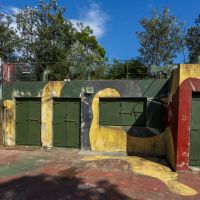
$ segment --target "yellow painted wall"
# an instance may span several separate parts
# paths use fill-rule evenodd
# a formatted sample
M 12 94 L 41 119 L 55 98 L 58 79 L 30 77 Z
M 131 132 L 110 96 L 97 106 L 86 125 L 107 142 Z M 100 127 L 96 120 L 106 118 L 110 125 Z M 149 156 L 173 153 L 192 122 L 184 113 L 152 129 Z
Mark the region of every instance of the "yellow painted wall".
M 93 119 L 90 131 L 90 137 L 91 149 L 95 151 L 108 151 L 106 152 L 115 151 L 119 151 L 140 153 L 156 155 L 166 155 L 172 167 L 175 169 L 175 153 L 172 134 L 170 127 L 167 127 L 165 131 L 162 133 L 160 135 L 148 138 L 143 138 L 135 137 L 128 135 L 122 127 L 111 127 L 100 126 L 98 122 L 99 120 L 99 97 L 118 97 L 121 95 L 117 91 L 110 88 L 106 89 L 101 91 L 96 94 L 94 98 L 92 103 Z M 180 67 L 173 72 L 172 84 L 168 99 L 163 100 L 169 105 L 171 103 L 173 95 L 174 95 L 182 82 L 188 78 L 200 78 L 200 65 L 194 64 L 181 64 Z M 169 112 L 169 117 L 174 114 Z M 119 142 L 118 140 L 124 140 Z
M 99 126 L 99 98 L 102 97 L 120 97 L 120 96 L 119 92 L 114 89 L 108 88 L 98 92 L 94 97 L 92 103 L 92 105 L 93 117 L 89 134 L 91 147 L 91 150 L 95 151 L 116 152 L 125 152 L 126 150 L 126 139 L 127 141 L 126 133 L 123 128 L 124 127 L 116 126 L 109 127 L 103 126 Z
M 179 85 L 185 80 L 188 78 L 195 78 L 200 79 L 200 64 L 181 64 L 180 67 L 180 80 Z
M 99 123 L 99 98 L 108 97 L 110 98 L 115 97 L 120 97 L 120 95 L 118 91 L 114 89 L 110 88 L 106 88 L 106 89 L 99 91 L 94 97 L 92 102 L 92 106 L 93 118 L 91 126 L 89 135 L 90 139 L 91 150 L 95 151 L 110 152 L 119 152 L 140 153 L 156 155 L 165 155 L 166 153 L 166 143 L 164 133 L 161 134 L 157 136 L 145 138 L 137 137 L 135 137 L 128 135 L 122 126 L 100 126 Z
M 108 88 L 97 93 L 94 98 L 92 104 L 93 118 L 91 126 L 89 135 L 90 137 L 91 149 L 95 151 L 116 152 L 128 152 L 143 153 L 157 155 L 164 155 L 166 151 L 165 139 L 164 138 L 164 133 L 154 137 L 148 138 L 141 138 L 130 136 L 127 134 L 123 127 L 115 126 L 110 127 L 104 126 L 99 126 L 99 97 L 120 97 L 119 92 L 114 89 Z M 53 142 L 53 132 L 52 128 L 53 124 L 53 97 L 59 97 L 62 89 L 64 85 L 64 82 L 50 82 L 45 85 L 42 95 L 42 103 L 41 114 L 42 118 L 41 135 L 42 146 L 52 147 Z M 7 100 L 3 102 L 6 109 L 6 131 L 5 144 L 9 146 L 15 145 L 15 104 L 14 100 Z
M 172 97 L 174 95 L 178 88 L 181 83 L 185 80 L 189 78 L 195 78 L 200 79 L 200 64 L 180 64 L 180 65 L 173 73 L 172 87 L 170 93 L 170 97 Z
M 52 147 L 53 145 L 53 97 L 59 97 L 62 89 L 64 85 L 64 82 L 58 81 L 54 82 L 50 82 L 45 85 L 42 95 L 42 109 L 41 107 L 42 114 L 41 112 L 42 121 L 41 136 L 42 146 Z
M 64 82 L 57 81 L 55 82 L 51 82 L 47 83 L 43 90 L 42 97 L 41 118 L 42 123 L 41 128 L 41 136 L 42 146 L 52 147 L 53 132 L 52 130 L 53 122 L 53 97 L 59 97 L 62 89 L 64 85 Z M 5 100 L 4 103 L 5 108 L 6 112 L 6 120 L 4 121 L 5 133 L 5 145 L 11 146 L 15 144 L 15 102 L 14 100 Z
M 4 122 L 5 132 L 5 145 L 11 146 L 15 145 L 15 102 L 12 100 L 5 100 L 4 102 L 4 106 L 6 110 L 6 118 Z
M 176 93 L 176 92 L 179 86 L 180 82 L 180 67 L 178 68 L 174 71 L 173 70 L 172 76 L 172 80 L 171 87 L 168 100 L 168 105 L 172 100 L 173 95 Z
M 148 138 L 144 138 L 134 137 L 127 134 L 123 127 L 115 126 L 99 126 L 99 97 L 121 97 L 118 91 L 114 89 L 110 88 L 106 88 L 95 95 L 92 102 L 92 107 L 93 117 L 89 133 L 91 148 L 91 150 L 95 151 L 118 152 L 129 152 L 150 154 L 159 155 L 167 155 L 168 158 L 173 167 L 175 163 L 175 156 L 174 152 L 172 134 L 169 126 L 161 135 Z M 59 97 L 65 82 L 50 82 L 46 84 L 43 90 L 42 97 L 42 105 L 41 112 L 42 120 L 41 135 L 42 145 L 45 146 L 51 147 L 53 142 L 53 132 L 52 128 L 53 116 L 53 97 Z M 171 101 L 173 96 L 178 88 L 180 83 L 189 77 L 198 78 L 200 77 L 200 65 L 180 65 L 180 68 L 173 72 L 172 87 L 168 99 L 165 99 L 169 105 Z M 6 116 L 5 141 L 6 145 L 15 145 L 15 104 L 14 100 L 7 100 L 3 102 L 6 109 Z

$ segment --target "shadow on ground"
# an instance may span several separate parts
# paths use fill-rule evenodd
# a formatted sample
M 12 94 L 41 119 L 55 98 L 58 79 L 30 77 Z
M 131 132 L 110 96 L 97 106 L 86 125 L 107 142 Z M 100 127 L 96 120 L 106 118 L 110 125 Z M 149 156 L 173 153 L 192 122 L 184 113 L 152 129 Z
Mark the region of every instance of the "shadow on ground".
M 82 178 L 77 177 L 77 169 L 73 167 L 69 168 L 70 169 L 59 171 L 58 176 L 54 176 L 46 174 L 41 174 L 34 176 L 23 176 L 4 183 L 0 184 L 0 200 L 28 200 L 26 199 L 33 200 L 44 200 L 48 199 L 49 200 L 53 200 L 59 199 L 61 200 L 70 199 L 77 200 L 75 199 L 94 200 L 99 200 L 103 199 L 118 200 L 131 199 L 123 194 L 119 192 L 117 186 L 111 183 L 107 180 L 103 180 L 99 181 L 94 184 L 90 184 L 85 182 Z

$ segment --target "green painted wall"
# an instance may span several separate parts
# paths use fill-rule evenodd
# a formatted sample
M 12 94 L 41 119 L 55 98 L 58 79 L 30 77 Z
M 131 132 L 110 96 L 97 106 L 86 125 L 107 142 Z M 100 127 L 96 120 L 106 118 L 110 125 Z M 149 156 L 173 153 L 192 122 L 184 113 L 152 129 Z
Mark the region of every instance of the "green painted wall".
M 124 80 L 102 81 L 76 81 L 66 82 L 61 92 L 61 97 L 78 97 L 84 91 L 86 87 L 94 87 L 95 91 L 96 92 L 101 89 L 108 87 L 118 89 L 122 96 L 131 97 L 143 97 L 156 98 L 158 99 L 163 96 L 166 96 L 168 92 L 168 79 L 148 79 L 146 80 L 132 80 L 134 81 L 128 80 L 129 81 Z M 44 86 L 48 83 L 42 82 L 33 82 L 13 82 L 7 83 L 3 85 L 3 100 L 13 99 L 15 97 L 41 97 Z
M 126 131 L 130 136 L 137 137 L 151 137 L 159 134 L 164 131 L 165 127 L 163 118 L 164 110 L 164 100 L 168 95 L 168 79 L 147 79 L 145 80 L 117 80 L 109 81 L 105 80 L 99 81 L 78 81 L 62 82 L 61 92 L 59 90 L 59 97 L 68 98 L 80 98 L 81 102 L 81 148 L 86 149 L 90 149 L 89 133 L 93 116 L 92 109 L 92 102 L 94 97 L 98 92 L 108 88 L 114 89 L 119 93 L 121 98 L 126 97 L 132 98 L 137 97 L 143 97 L 147 98 L 146 123 L 146 127 L 130 127 L 132 126 L 125 127 Z M 3 85 L 3 100 L 5 101 L 10 100 L 15 102 L 15 98 L 24 97 L 42 97 L 45 87 L 45 90 L 51 98 L 58 95 L 56 91 L 56 86 L 52 91 L 48 91 L 47 82 L 13 82 Z M 94 92 L 91 94 L 86 93 L 87 88 L 92 88 Z M 59 82 L 51 82 L 51 85 L 55 85 Z

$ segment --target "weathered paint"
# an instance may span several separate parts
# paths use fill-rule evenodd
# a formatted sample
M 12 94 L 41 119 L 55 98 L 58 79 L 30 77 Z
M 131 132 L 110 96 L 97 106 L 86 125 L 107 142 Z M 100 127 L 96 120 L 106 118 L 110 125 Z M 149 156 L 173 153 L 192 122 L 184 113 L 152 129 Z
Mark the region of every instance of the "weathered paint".
M 44 86 L 48 83 L 43 82 L 39 82 L 33 81 L 34 82 L 28 81 L 29 82 L 23 81 L 21 82 L 19 81 L 15 82 L 13 82 L 5 83 L 3 85 L 3 100 L 11 100 L 15 98 L 16 97 L 20 98 L 21 97 L 41 97 L 43 90 Z
M 93 117 L 90 130 L 90 138 L 91 150 L 96 151 L 102 151 L 111 152 L 120 151 L 125 152 L 126 150 L 127 139 L 125 130 L 120 126 L 114 126 L 110 127 L 102 126 L 99 125 L 99 98 L 102 97 L 120 97 L 120 94 L 114 89 L 108 88 L 98 92 L 93 99 L 92 104 Z
M 137 154 L 158 155 L 166 155 L 166 147 L 165 126 L 162 115 L 164 103 L 161 101 L 167 97 L 168 85 L 168 80 L 134 80 L 132 81 L 82 81 L 60 82 L 51 82 L 47 83 L 35 82 L 12 82 L 5 85 L 4 91 L 4 99 L 14 101 L 16 97 L 39 97 L 42 101 L 42 107 L 41 111 L 42 119 L 41 134 L 43 146 L 52 147 L 52 137 L 53 133 L 52 129 L 53 105 L 53 97 L 74 98 L 81 98 L 81 149 L 91 149 L 97 151 L 106 151 L 110 152 L 115 151 L 120 151 Z M 147 99 L 147 127 L 127 127 L 99 126 L 99 97 L 116 97 L 125 98 L 146 97 Z M 86 94 L 86 87 L 93 87 L 94 91 L 94 94 Z
M 165 132 L 156 136 L 152 137 L 135 137 L 128 134 L 122 126 L 99 126 L 99 98 L 106 97 L 106 98 L 110 97 L 114 98 L 115 97 L 120 97 L 120 94 L 116 90 L 109 88 L 103 90 L 98 92 L 93 99 L 92 105 L 93 117 L 90 130 L 90 138 L 91 150 L 96 151 L 113 152 L 118 151 L 118 152 L 122 151 L 123 152 L 144 154 L 153 155 L 157 155 L 161 156 L 166 154 L 166 149 Z
M 179 88 L 179 106 L 178 123 L 177 144 L 177 156 L 176 161 L 177 169 L 182 170 L 188 169 L 189 167 L 189 158 L 190 138 L 190 125 L 191 111 L 191 107 L 192 91 L 200 91 L 200 79 L 193 78 L 189 78 L 182 82 L 182 83 Z
M 167 80 L 144 80 L 122 81 L 82 81 L 60 82 L 52 82 L 48 83 L 40 82 L 11 82 L 4 85 L 4 92 L 3 96 L 6 116 L 5 129 L 5 145 L 15 145 L 15 97 L 42 97 L 42 140 L 43 146 L 52 146 L 52 123 L 53 109 L 52 98 L 61 96 L 65 98 L 81 98 L 81 149 L 90 149 L 98 151 L 121 151 L 133 153 L 138 153 L 158 155 L 166 155 L 171 164 L 174 169 L 189 169 L 190 131 L 191 99 L 192 91 L 200 91 L 200 65 L 192 64 L 182 65 L 174 71 L 171 78 L 171 82 Z M 143 130 L 133 127 L 111 127 L 99 126 L 98 122 L 99 114 L 99 97 L 133 97 L 147 97 L 147 127 L 143 127 Z M 86 94 L 86 87 L 93 87 L 95 94 Z
M 179 104 L 178 98 L 179 92 L 178 94 L 179 82 L 179 78 L 180 80 L 179 73 L 179 68 L 173 72 L 173 73 L 171 77 L 171 85 L 169 93 L 167 109 L 167 112 L 165 117 L 166 119 L 168 128 L 166 133 L 167 143 L 167 150 L 168 148 L 167 155 L 168 161 L 169 161 L 173 169 L 176 170 L 176 145 L 177 137 L 178 125 L 177 121 L 178 111 L 178 102 Z
M 52 98 L 55 97 L 59 97 L 62 88 L 64 84 L 64 82 L 48 82 L 44 88 L 42 95 L 42 120 L 41 135 L 42 145 L 45 146 L 51 147 L 52 145 L 52 115 L 53 117 L 52 108 L 53 104 L 52 102 Z M 5 145 L 6 145 L 10 146 L 15 145 L 15 101 L 13 100 L 6 100 L 5 99 L 4 104 L 6 115 L 6 121 L 4 121 L 6 129 L 5 132 Z M 19 93 L 18 91 L 14 91 L 15 97 L 19 97 Z M 21 94 L 23 98 L 23 94 L 21 91 L 20 94 L 21 97 Z M 25 97 L 27 97 L 28 93 L 26 93 Z
M 180 76 L 179 97 L 179 107 L 178 124 L 177 145 L 177 169 L 184 170 L 184 169 L 188 169 L 189 165 L 189 157 L 190 135 L 190 127 L 191 107 L 192 91 L 200 91 L 200 65 L 194 64 L 192 65 L 181 65 L 180 70 Z
M 127 157 L 113 156 L 89 156 L 84 158 L 81 160 L 87 161 L 111 159 L 123 160 L 127 162 L 131 165 L 132 172 L 141 175 L 143 175 L 151 177 L 158 179 L 164 183 L 166 184 L 170 191 L 178 195 L 185 196 L 193 196 L 197 194 L 197 191 L 190 187 L 181 183 L 177 180 L 178 176 L 178 174 L 174 172 L 171 171 L 169 167 L 149 160 L 134 156 L 130 157 L 126 156 Z
M 180 81 L 179 85 L 180 84 L 184 81 L 189 78 L 195 78 L 199 79 L 200 77 L 200 65 L 198 64 L 181 64 L 179 70 L 180 68 Z
M 52 129 L 53 123 L 53 97 L 59 97 L 62 89 L 64 85 L 64 82 L 60 82 L 56 81 L 57 82 L 50 82 L 45 85 L 42 95 L 42 110 L 41 108 L 42 114 L 42 119 L 41 136 L 42 146 L 52 147 L 53 141 L 53 127 Z
M 5 145 L 11 146 L 15 145 L 15 105 L 14 101 L 10 100 L 6 100 L 5 102 L 4 100 L 4 106 L 6 111 L 5 112 L 6 118 L 4 122 L 5 124 L 4 123 L 5 131 Z
M 190 128 L 191 106 L 192 91 L 200 91 L 200 65 L 196 64 L 185 64 L 180 66 L 177 70 L 173 72 L 171 91 L 169 96 L 168 109 L 168 126 L 170 127 L 173 137 L 174 148 L 175 156 L 175 170 L 185 170 L 189 169 L 189 159 L 190 137 Z

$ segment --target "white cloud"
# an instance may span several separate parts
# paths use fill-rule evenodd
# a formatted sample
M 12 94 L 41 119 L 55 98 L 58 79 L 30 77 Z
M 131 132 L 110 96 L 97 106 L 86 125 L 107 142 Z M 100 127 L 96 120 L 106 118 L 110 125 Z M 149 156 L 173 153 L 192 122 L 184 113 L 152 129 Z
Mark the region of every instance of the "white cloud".
M 9 7 L 10 10 L 13 15 L 14 13 L 14 15 L 20 12 L 20 9 L 16 7 Z
M 3 14 L 4 12 L 4 18 L 2 18 L 3 23 L 4 22 L 7 22 L 7 17 L 11 17 L 13 20 L 13 21 L 10 25 L 11 28 L 16 31 L 17 25 L 14 17 L 12 16 L 15 15 L 21 11 L 20 9 L 16 7 L 6 6 L 2 6 L 0 10 Z M 18 31 L 17 34 L 19 35 Z
M 106 23 L 108 19 L 108 16 L 101 8 L 96 2 L 93 2 L 89 1 L 91 2 L 89 6 L 87 8 L 83 9 L 81 9 L 80 13 L 80 17 L 76 19 L 72 19 L 70 20 L 75 27 L 77 27 L 77 23 L 81 22 L 85 26 L 91 26 L 89 27 L 93 30 L 93 34 L 99 39 L 103 37 L 106 31 Z M 20 13 L 20 9 L 16 7 L 6 6 L 2 6 L 0 9 L 5 15 L 5 16 L 9 16 L 16 15 L 19 11 Z M 16 27 L 16 22 L 14 21 L 11 25 L 11 26 L 14 30 Z
M 93 33 L 98 39 L 103 37 L 106 31 L 106 23 L 108 19 L 108 15 L 103 11 L 97 3 L 93 2 L 92 2 L 87 9 L 81 10 L 81 17 L 77 19 L 72 19 L 70 20 L 75 27 L 78 27 L 75 25 L 79 22 L 83 23 L 83 25 L 88 26 L 90 26 L 93 31 Z
M 20 10 L 20 9 L 16 7 L 6 6 L 0 6 L 1 7 L 0 10 L 2 12 L 6 15 L 13 15 L 17 14 Z

